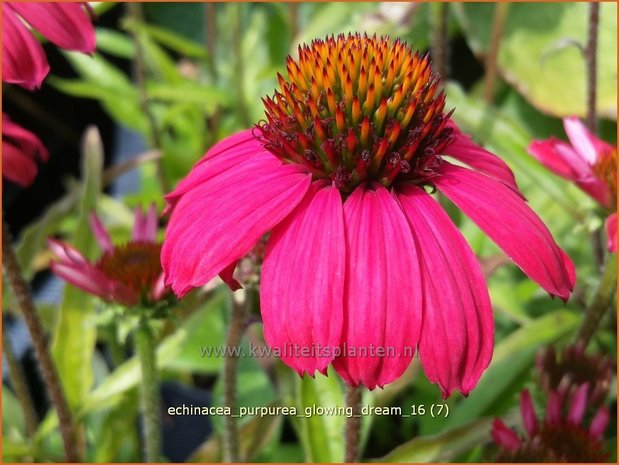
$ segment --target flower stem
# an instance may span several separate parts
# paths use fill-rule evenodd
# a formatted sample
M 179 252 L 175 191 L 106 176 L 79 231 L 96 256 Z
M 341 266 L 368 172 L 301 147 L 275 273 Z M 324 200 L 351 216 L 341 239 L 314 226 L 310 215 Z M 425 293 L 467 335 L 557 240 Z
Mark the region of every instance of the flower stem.
M 13 352 L 5 325 L 2 325 L 2 352 L 6 359 L 12 386 L 23 413 L 27 433 L 30 438 L 34 437 L 36 432 L 38 423 L 37 416 L 27 384 L 24 377 L 23 371 Z
M 153 334 L 147 320 L 142 319 L 134 334 L 135 349 L 139 358 L 141 369 L 141 400 L 143 435 L 144 459 L 147 463 L 161 461 L 161 414 L 158 370 L 156 363 L 156 346 Z
M 233 43 L 234 63 L 234 84 L 235 88 L 238 114 L 243 127 L 250 127 L 251 123 L 249 114 L 245 99 L 244 82 L 244 74 L 245 70 L 242 43 L 242 38 L 244 34 L 242 18 L 244 5 L 241 3 L 235 3 L 230 5 L 233 9 L 233 23 L 231 27 L 233 35 L 232 39 Z
M 347 386 L 346 399 L 346 406 L 352 408 L 353 415 L 346 418 L 345 433 L 345 462 L 350 463 L 358 462 L 360 458 L 359 450 L 361 417 L 360 413 L 361 407 L 361 390 L 359 387 Z
M 147 136 L 150 147 L 156 149 L 162 148 L 157 122 L 149 104 L 146 88 L 146 78 L 145 51 L 140 38 L 140 27 L 144 22 L 143 7 L 141 3 L 133 3 L 127 3 L 127 8 L 130 16 L 134 24 L 131 30 L 131 34 L 135 49 L 135 54 L 133 62 L 134 74 L 139 95 L 139 103 L 148 123 L 148 132 Z M 170 189 L 165 175 L 162 158 L 156 158 L 157 176 L 162 192 L 167 193 Z
M 615 254 L 608 254 L 602 276 L 591 302 L 586 311 L 585 318 L 579 330 L 577 337 L 577 341 L 581 341 L 585 348 L 595 333 L 600 323 L 607 311 L 613 308 L 612 301 L 616 290 L 617 272 L 617 258 Z
M 3 218 L 2 225 L 2 263 L 9 284 L 13 291 L 31 337 L 36 357 L 47 392 L 58 416 L 60 430 L 65 452 L 67 462 L 79 462 L 78 445 L 76 439 L 76 434 L 71 413 L 48 348 L 45 334 L 27 283 L 23 275 L 12 245 L 8 227 Z
M 236 386 L 238 359 L 238 355 L 234 348 L 240 347 L 242 335 L 246 326 L 246 303 L 251 302 L 250 289 L 245 291 L 244 298 L 240 297 L 241 293 L 233 294 L 230 319 L 226 342 L 227 352 L 224 361 L 223 381 L 224 389 L 224 406 L 229 407 L 234 414 L 237 409 Z M 238 426 L 236 420 L 232 415 L 227 415 L 225 419 L 224 442 L 224 461 L 233 463 L 241 461 L 240 452 L 240 446 Z
M 432 18 L 433 22 L 431 51 L 433 64 L 433 67 L 442 78 L 445 84 L 448 77 L 449 69 L 448 25 L 449 9 L 449 3 L 445 2 L 439 2 L 429 5 L 432 10 Z
M 490 48 L 487 55 L 485 65 L 485 80 L 484 99 L 488 105 L 492 103 L 494 95 L 494 89 L 497 73 L 497 63 L 501 40 L 503 33 L 510 4 L 507 2 L 496 2 L 495 7 L 491 35 Z
M 597 93 L 597 49 L 599 22 L 599 14 L 600 4 L 592 1 L 589 5 L 589 10 L 588 31 L 587 42 L 585 50 L 585 56 L 587 72 L 587 125 L 590 131 L 595 134 L 597 130 L 596 105 Z

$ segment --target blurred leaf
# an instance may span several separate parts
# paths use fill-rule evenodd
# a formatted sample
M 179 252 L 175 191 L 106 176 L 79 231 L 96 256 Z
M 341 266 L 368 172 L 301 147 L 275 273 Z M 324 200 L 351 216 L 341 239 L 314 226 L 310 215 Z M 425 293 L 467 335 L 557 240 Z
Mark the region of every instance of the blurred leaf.
M 58 323 L 53 339 L 52 351 L 69 405 L 74 409 L 80 405 L 93 384 L 92 357 L 96 340 L 96 327 L 94 323 L 95 308 L 92 296 L 70 285 L 66 285 L 60 309 Z M 82 155 L 82 185 L 79 221 L 74 234 L 69 242 L 87 258 L 93 258 L 96 245 L 90 226 L 88 218 L 90 212 L 95 209 L 102 188 L 101 179 L 104 159 L 102 142 L 98 130 L 91 126 L 84 133 Z
M 150 100 L 159 100 L 167 102 L 191 104 L 197 106 L 204 114 L 208 115 L 212 114 L 219 105 L 228 105 L 233 98 L 230 94 L 220 89 L 210 86 L 200 84 L 187 80 L 176 83 L 169 83 L 149 82 L 147 86 L 147 93 Z
M 3 385 L 2 392 L 2 426 L 3 436 L 11 435 L 12 436 L 26 437 L 26 426 L 23 411 L 13 391 L 8 388 L 8 386 Z
M 140 25 L 139 29 L 147 33 L 149 36 L 160 44 L 183 56 L 199 59 L 205 59 L 208 55 L 207 50 L 193 41 L 179 35 L 168 29 L 151 25 Z
M 318 374 L 313 378 L 306 376 L 297 379 L 297 389 L 295 402 L 299 416 L 294 419 L 305 454 L 305 460 L 309 462 L 321 462 L 325 463 L 342 462 L 344 458 L 344 442 L 342 438 L 346 417 L 337 413 L 337 409 L 341 409 L 346 405 L 342 388 L 338 376 L 331 370 L 330 377 Z M 328 409 L 333 408 L 336 413 L 322 415 L 314 414 L 309 417 L 302 417 L 306 408 L 311 409 L 316 407 Z
M 491 408 L 496 402 L 501 401 L 510 404 L 512 397 L 508 393 L 519 391 L 521 385 L 530 375 L 530 370 L 533 365 L 536 351 L 541 347 L 552 343 L 574 332 L 582 319 L 580 315 L 564 310 L 558 310 L 524 325 L 506 337 L 496 345 L 491 364 L 467 399 L 462 401 L 453 410 L 446 423 L 446 428 L 458 426 L 484 415 L 495 413 Z M 514 380 L 521 378 L 520 384 Z
M 130 60 L 132 59 L 135 53 L 135 47 L 130 37 L 125 34 L 112 29 L 104 28 L 96 28 L 96 37 L 97 51 L 104 52 L 113 56 Z
M 584 46 L 586 42 L 587 21 L 589 4 L 569 1 L 568 3 L 511 3 L 499 49 L 498 66 L 503 77 L 515 87 L 535 106 L 543 112 L 559 116 L 577 115 L 584 118 L 586 112 L 585 87 L 585 60 L 580 50 L 569 42 L 574 41 Z M 603 116 L 616 119 L 617 83 L 617 17 L 616 3 L 601 4 L 598 44 L 598 112 Z M 478 56 L 485 56 L 490 42 L 494 4 L 470 3 L 454 5 L 469 45 Z
M 240 453 L 244 460 L 252 461 L 260 452 L 273 438 L 280 429 L 283 417 L 266 415 L 262 417 L 258 416 L 252 418 L 241 425 L 239 429 L 240 447 Z M 223 459 L 221 435 L 215 434 L 207 441 L 200 446 L 186 461 L 190 463 L 216 463 Z M 269 405 L 269 407 L 276 407 L 280 404 L 276 402 Z
M 222 358 L 208 358 L 186 357 L 186 351 L 193 350 L 199 355 L 201 346 L 209 345 L 216 346 L 221 345 L 222 337 L 215 331 L 204 331 L 204 329 L 213 329 L 217 312 L 226 302 L 226 293 L 221 291 L 214 294 L 211 300 L 185 320 L 179 329 L 159 343 L 157 351 L 158 366 L 163 369 L 179 369 L 186 370 L 190 368 L 197 371 L 212 372 L 221 367 Z M 85 401 L 79 413 L 83 415 L 96 409 L 113 404 L 120 399 L 121 395 L 138 384 L 140 377 L 140 369 L 137 358 L 133 357 L 111 373 L 96 389 L 91 392 Z

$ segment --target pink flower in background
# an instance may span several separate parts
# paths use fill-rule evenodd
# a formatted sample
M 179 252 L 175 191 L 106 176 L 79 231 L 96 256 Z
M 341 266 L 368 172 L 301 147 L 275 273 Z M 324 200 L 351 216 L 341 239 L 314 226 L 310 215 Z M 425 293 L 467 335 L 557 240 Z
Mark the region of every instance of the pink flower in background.
M 266 340 L 298 374 L 324 372 L 331 363 L 347 383 L 375 388 L 398 379 L 418 350 L 427 378 L 438 384 L 446 397 L 456 388 L 467 395 L 490 362 L 493 348 L 493 316 L 486 284 L 474 252 L 442 208 L 426 190 L 438 189 L 474 220 L 525 272 L 551 294 L 567 300 L 574 285 L 574 266 L 520 195 L 510 168 L 500 159 L 472 142 L 444 113 L 445 95 L 438 93 L 439 77 L 431 73 L 429 59 L 411 51 L 402 41 L 342 35 L 299 48 L 299 59 L 287 58 L 288 81 L 280 76 L 280 91 L 264 100 L 267 119 L 252 130 L 240 132 L 215 145 L 167 198 L 171 214 L 161 255 L 167 283 L 179 297 L 219 275 L 232 286 L 234 266 L 262 236 L 270 232 L 262 270 L 260 303 Z M 446 156 L 463 163 L 468 167 L 448 163 Z
M 603 434 L 609 422 L 609 410 L 605 407 L 600 407 L 587 427 L 584 422 L 588 401 L 588 384 L 583 384 L 574 393 L 568 406 L 568 397 L 555 391 L 549 394 L 545 418 L 542 423 L 537 419 L 530 393 L 526 390 L 521 393 L 520 406 L 525 433 L 524 437 L 519 436 L 515 431 L 509 428 L 499 419 L 494 420 L 491 433 L 493 439 L 502 450 L 494 460 L 498 462 L 518 463 L 527 462 L 606 462 L 608 455 L 603 450 L 602 444 Z
M 614 212 L 608 216 L 605 224 L 608 240 L 608 250 L 617 253 L 617 221 L 616 208 L 617 186 L 617 149 L 594 136 L 577 117 L 570 117 L 563 120 L 564 128 L 569 140 L 570 144 L 552 137 L 544 141 L 536 140 L 528 148 L 529 153 L 554 173 L 573 182 L 602 206 Z
M 4 178 L 21 186 L 26 187 L 33 183 L 37 173 L 37 160 L 45 162 L 48 158 L 48 152 L 38 137 L 24 128 L 14 123 L 4 112 L 2 115 L 2 173 Z
M 95 33 L 91 22 L 87 3 L 41 3 L 19 2 L 3 2 L 2 7 L 2 52 L 3 62 L 2 77 L 3 81 L 20 85 L 30 90 L 40 87 L 50 68 L 42 46 L 24 23 L 28 24 L 57 46 L 69 50 L 91 53 L 95 51 Z
M 154 204 L 145 216 L 139 208 L 136 211 L 132 240 L 125 244 L 113 246 L 108 233 L 96 215 L 91 213 L 90 219 L 92 230 L 102 250 L 103 254 L 96 263 L 90 263 L 78 250 L 58 240 L 49 239 L 49 247 L 56 257 L 51 266 L 54 273 L 76 287 L 110 302 L 116 302 L 126 306 L 141 304 L 149 305 L 163 298 L 168 292 L 163 283 L 163 275 L 159 259 L 161 245 L 156 242 L 157 222 L 157 214 Z

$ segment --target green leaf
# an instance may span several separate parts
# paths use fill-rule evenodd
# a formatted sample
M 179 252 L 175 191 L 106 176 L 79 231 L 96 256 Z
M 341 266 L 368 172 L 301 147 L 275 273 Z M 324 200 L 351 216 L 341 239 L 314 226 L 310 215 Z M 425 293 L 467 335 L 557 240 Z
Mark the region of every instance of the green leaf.
M 562 3 L 514 3 L 510 5 L 499 49 L 498 68 L 503 78 L 524 95 L 526 99 L 543 112 L 558 116 L 576 115 L 582 117 L 586 115 L 585 68 L 584 56 L 574 42 L 584 46 L 586 41 L 589 4 L 582 2 Z M 598 43 L 598 100 L 598 113 L 606 117 L 616 119 L 617 83 L 617 7 L 614 2 L 601 4 Z M 484 57 L 488 50 L 493 22 L 494 3 L 470 3 L 454 5 L 463 31 L 469 45 L 478 56 Z
M 96 42 L 98 51 L 107 53 L 114 56 L 130 60 L 132 59 L 135 53 L 135 47 L 132 41 L 127 35 L 112 29 L 104 28 L 96 28 Z
M 158 100 L 166 102 L 191 104 L 197 106 L 207 115 L 212 114 L 219 105 L 229 105 L 232 99 L 231 94 L 215 87 L 199 84 L 192 81 L 185 80 L 173 84 L 167 83 L 149 82 L 147 86 L 147 93 L 150 100 Z
M 92 357 L 96 340 L 96 327 L 94 323 L 95 310 L 93 297 L 70 285 L 66 285 L 59 313 L 58 324 L 53 338 L 52 351 L 65 392 L 70 406 L 74 409 L 80 405 L 93 383 Z M 96 243 L 91 230 L 88 218 L 90 212 L 95 209 L 102 187 L 101 180 L 104 156 L 102 142 L 97 129 L 91 126 L 85 133 L 83 141 L 82 158 L 82 184 L 80 209 L 78 225 L 70 243 L 84 254 L 88 258 L 92 258 L 96 249 Z
M 308 417 L 297 417 L 293 420 L 297 426 L 302 445 L 305 452 L 305 459 L 309 462 L 341 462 L 344 458 L 344 444 L 342 437 L 346 417 L 336 410 L 345 407 L 345 400 L 339 378 L 331 369 L 330 377 L 318 374 L 313 378 L 306 376 L 297 380 L 297 389 L 295 397 L 295 403 L 299 415 L 305 415 L 305 409 L 309 409 L 311 414 L 312 408 L 336 409 L 335 413 L 313 414 Z
M 149 36 L 160 44 L 181 55 L 192 58 L 199 59 L 205 59 L 208 55 L 207 50 L 193 41 L 181 36 L 170 30 L 162 27 L 150 25 L 140 25 L 139 29 L 147 33 Z

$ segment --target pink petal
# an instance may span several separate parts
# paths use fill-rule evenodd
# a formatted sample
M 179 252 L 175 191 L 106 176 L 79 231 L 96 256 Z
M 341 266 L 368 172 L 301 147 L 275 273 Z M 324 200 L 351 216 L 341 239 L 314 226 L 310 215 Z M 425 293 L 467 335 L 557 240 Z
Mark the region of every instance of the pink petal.
M 558 247 L 547 228 L 540 219 L 513 190 L 509 189 L 503 184 L 485 175 L 444 162 L 440 169 L 440 175 L 432 179 L 435 185 L 501 247 L 510 258 L 532 279 L 540 284 L 546 291 L 567 301 L 574 286 L 575 276 L 574 265 L 562 249 Z
M 574 394 L 571 403 L 568 415 L 568 422 L 574 425 L 579 425 L 583 419 L 586 410 L 589 386 L 589 384 L 585 383 L 578 388 Z
M 132 234 L 132 240 L 137 241 L 142 241 L 146 239 L 144 239 L 145 233 L 145 217 L 142 211 L 141 207 L 137 206 L 134 209 L 134 224 Z
M 615 253 L 617 252 L 617 213 L 613 213 L 607 218 L 605 222 L 605 226 L 607 237 L 607 247 L 610 252 Z
M 561 396 L 557 393 L 553 391 L 549 393 L 548 397 L 546 414 L 546 418 L 545 422 L 548 424 L 553 425 L 559 424 L 561 421 L 561 409 L 562 407 Z
M 165 295 L 169 293 L 169 289 L 165 285 L 163 271 L 159 276 L 152 288 L 151 295 L 151 299 L 155 301 L 162 299 Z
M 157 207 L 153 202 L 149 207 L 148 211 L 144 220 L 144 240 L 150 242 L 156 242 L 157 236 L 158 217 L 157 212 Z
M 505 162 L 497 156 L 474 143 L 470 137 L 462 133 L 458 127 L 451 120 L 446 126 L 452 128 L 456 137 L 455 141 L 444 151 L 449 156 L 466 164 L 478 171 L 494 178 L 502 182 L 520 195 L 513 172 Z
M 41 45 L 16 15 L 13 9 L 13 4 L 4 3 L 2 15 L 2 81 L 20 85 L 26 89 L 33 90 L 41 86 L 43 80 L 49 71 L 49 65 Z
M 51 252 L 56 256 L 59 261 L 69 265 L 86 265 L 89 263 L 87 261 L 79 251 L 73 247 L 61 241 L 51 238 L 48 241 L 48 245 Z
M 601 153 L 612 149 L 612 147 L 606 143 L 595 137 L 579 119 L 575 117 L 569 117 L 563 119 L 564 128 L 572 146 L 589 165 L 594 165 L 598 160 Z
M 493 348 L 493 315 L 487 288 L 480 265 L 466 241 L 440 206 L 423 189 L 409 185 L 402 187 L 397 197 L 410 225 L 420 258 L 424 298 L 423 324 L 419 346 L 420 357 L 427 377 L 432 382 L 438 383 L 445 398 L 456 388 L 466 395 L 474 387 L 491 360 Z
M 224 268 L 219 274 L 220 277 L 225 284 L 227 284 L 232 291 L 235 291 L 244 287 L 235 279 L 233 275 L 239 260 L 235 260 L 229 265 Z
M 566 143 L 552 137 L 546 140 L 535 140 L 528 146 L 527 151 L 544 166 L 556 174 L 568 180 L 574 180 L 588 173 L 591 174 L 591 166 L 577 154 L 572 147 Z
M 261 311 L 264 322 L 264 334 L 267 344 L 281 353 L 283 361 L 297 371 L 301 376 L 305 373 L 313 376 L 316 370 L 324 371 L 335 356 L 340 343 L 343 320 L 343 309 L 345 254 L 345 239 L 342 202 L 339 190 L 325 183 L 316 182 L 310 188 L 303 200 L 287 218 L 274 228 L 267 245 L 261 280 Z M 299 350 L 292 354 L 285 349 L 296 346 Z M 307 351 L 305 357 L 300 351 Z
M 88 13 L 84 7 L 84 3 L 48 3 L 14 2 L 10 6 L 33 27 L 49 40 L 60 47 L 70 50 L 74 50 L 86 53 L 91 53 L 95 51 L 95 32 Z
M 589 430 L 592 435 L 597 439 L 601 439 L 607 426 L 609 422 L 610 417 L 608 409 L 605 407 L 601 407 L 598 411 L 592 421 Z
M 605 182 L 593 175 L 577 179 L 575 182 L 577 186 L 589 195 L 601 205 L 609 208 L 611 201 L 609 189 Z
M 186 192 L 225 171 L 234 168 L 241 163 L 257 155 L 269 159 L 275 164 L 280 164 L 275 156 L 266 151 L 252 133 L 253 130 L 244 130 L 224 139 L 213 146 L 193 167 L 187 177 L 180 181 L 175 190 L 165 196 L 168 205 L 164 211 L 164 215 L 169 214 L 180 197 Z
M 23 187 L 30 186 L 36 177 L 37 171 L 37 166 L 34 161 L 15 146 L 3 140 L 2 147 L 2 174 L 4 178 Z
M 102 251 L 106 252 L 111 251 L 114 247 L 108 232 L 107 230 L 98 217 L 94 212 L 89 214 L 89 220 L 91 228 L 98 243 L 102 250 Z
M 392 196 L 381 184 L 376 183 L 371 186 L 361 185 L 349 196 L 344 205 L 344 215 L 347 243 L 346 277 L 344 299 L 344 324 L 342 338 L 342 356 L 336 358 L 333 364 L 337 371 L 348 384 L 355 385 L 361 384 L 370 389 L 382 386 L 395 380 L 405 371 L 413 356 L 419 340 L 422 317 L 422 297 L 419 259 L 409 226 L 400 207 Z
M 496 444 L 507 450 L 514 452 L 520 448 L 521 444 L 520 439 L 516 433 L 505 425 L 500 419 L 495 419 L 492 424 L 491 435 Z
M 531 396 L 528 390 L 524 390 L 521 394 L 520 401 L 520 406 L 524 425 L 529 437 L 531 437 L 535 435 L 538 429 L 538 422 L 533 405 L 532 401 Z
M 233 169 L 224 171 L 205 182 L 187 191 L 178 201 L 170 218 L 162 251 L 162 262 L 166 276 L 166 284 L 171 285 L 177 295 L 182 296 L 192 288 L 205 284 L 231 263 L 246 254 L 261 236 L 286 217 L 302 199 L 310 184 L 311 176 L 298 166 L 274 164 L 259 157 L 255 157 Z
M 44 162 L 48 160 L 48 152 L 47 150 L 39 138 L 33 133 L 15 123 L 4 113 L 2 115 L 2 134 L 3 140 L 6 140 L 19 148 L 23 152 L 31 158 L 37 158 Z

